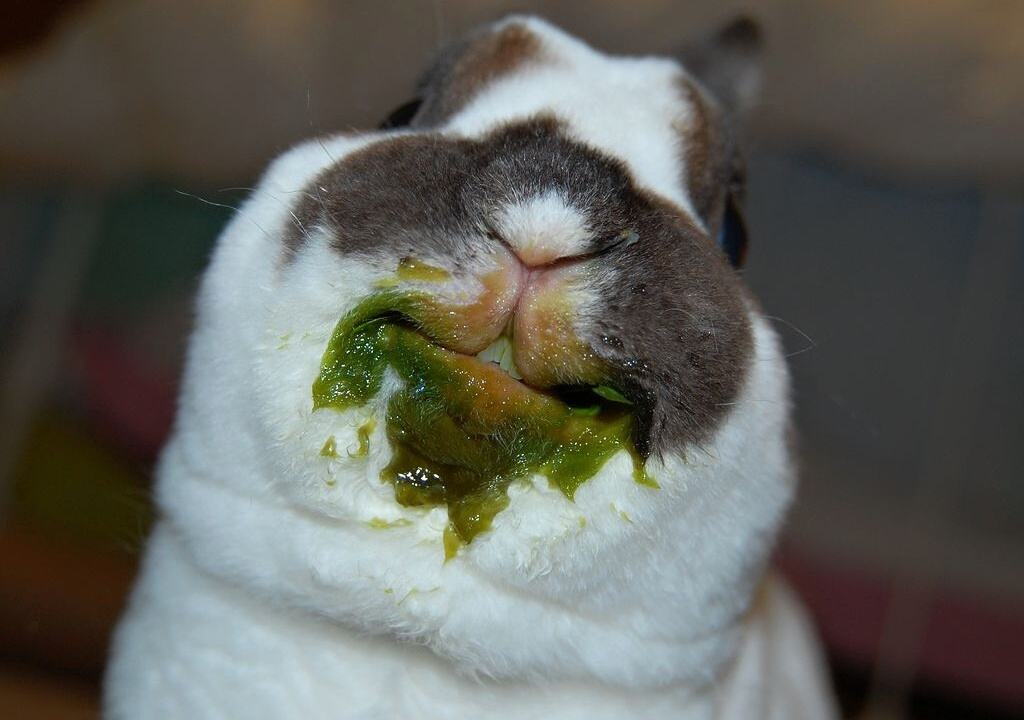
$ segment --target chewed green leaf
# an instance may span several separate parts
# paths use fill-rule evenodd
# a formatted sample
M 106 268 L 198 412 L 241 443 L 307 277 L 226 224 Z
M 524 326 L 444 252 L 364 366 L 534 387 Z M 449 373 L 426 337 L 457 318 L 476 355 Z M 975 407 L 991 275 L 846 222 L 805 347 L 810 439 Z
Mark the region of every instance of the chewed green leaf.
M 403 384 L 387 401 L 385 434 L 393 453 L 380 477 L 393 485 L 397 502 L 404 506 L 447 505 L 449 525 L 445 533 L 446 557 L 453 557 L 459 547 L 490 527 L 493 517 L 509 505 L 508 487 L 514 480 L 538 473 L 571 499 L 579 486 L 597 473 L 612 456 L 624 449 L 643 467 L 632 441 L 633 417 L 626 406 L 631 404 L 620 392 L 604 384 L 593 391 L 608 402 L 600 402 L 581 388 L 571 404 L 552 392 L 537 390 L 520 382 L 504 368 L 503 358 L 511 358 L 511 346 L 499 344 L 476 359 L 444 348 L 415 328 L 416 295 L 382 291 L 363 300 L 338 322 L 322 358 L 320 372 L 312 387 L 313 407 L 343 410 L 364 406 L 381 391 L 385 371 L 390 367 Z M 373 426 L 370 420 L 357 430 L 358 447 L 347 451 L 351 458 L 367 457 Z M 328 457 L 337 457 L 336 443 L 330 442 L 321 451 Z M 432 269 L 413 268 L 431 275 L 420 280 L 435 281 Z
M 634 404 L 621 393 L 613 387 L 606 385 L 599 385 L 592 388 L 593 392 L 601 397 L 613 402 L 630 405 Z

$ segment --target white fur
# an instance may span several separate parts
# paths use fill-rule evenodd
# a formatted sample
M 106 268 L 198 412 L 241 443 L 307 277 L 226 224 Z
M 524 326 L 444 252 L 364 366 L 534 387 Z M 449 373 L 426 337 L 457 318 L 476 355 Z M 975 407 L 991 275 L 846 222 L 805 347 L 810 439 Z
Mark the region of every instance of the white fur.
M 175 430 L 158 467 L 157 499 L 161 515 L 131 607 L 117 635 L 106 687 L 105 711 L 110 718 L 493 718 L 754 717 L 724 713 L 728 698 L 751 697 L 745 677 L 768 683 L 776 656 L 789 651 L 801 677 L 780 680 L 794 692 L 765 691 L 764 717 L 828 717 L 797 714 L 796 706 L 827 708 L 801 620 L 787 637 L 774 637 L 764 626 L 797 612 L 785 592 L 772 585 L 770 609 L 748 611 L 778 524 L 792 495 L 793 475 L 784 438 L 788 413 L 788 382 L 776 336 L 751 307 L 756 353 L 738 399 L 708 444 L 648 465 L 660 491 L 633 483 L 626 453 L 616 456 L 569 501 L 538 476 L 511 486 L 509 508 L 450 562 L 443 562 L 444 507 L 423 511 L 399 506 L 378 473 L 391 455 L 379 421 L 366 458 L 349 458 L 359 424 L 382 411 L 381 401 L 349 412 L 312 411 L 310 389 L 334 324 L 390 270 L 343 258 L 329 247 L 322 228 L 304 228 L 308 241 L 290 264 L 281 265 L 281 238 L 299 194 L 324 167 L 381 136 L 369 134 L 303 144 L 274 162 L 258 188 L 224 232 L 202 286 Z M 639 184 L 688 209 L 678 158 L 668 158 L 670 114 L 686 113 L 682 99 L 659 90 L 679 68 L 667 60 L 611 60 L 537 20 L 524 20 L 557 60 L 495 84 L 452 120 L 444 132 L 477 137 L 498 122 L 552 107 L 580 138 L 626 161 Z M 332 435 L 340 451 L 337 459 L 321 457 L 319 450 Z M 571 244 L 582 226 L 563 225 Z

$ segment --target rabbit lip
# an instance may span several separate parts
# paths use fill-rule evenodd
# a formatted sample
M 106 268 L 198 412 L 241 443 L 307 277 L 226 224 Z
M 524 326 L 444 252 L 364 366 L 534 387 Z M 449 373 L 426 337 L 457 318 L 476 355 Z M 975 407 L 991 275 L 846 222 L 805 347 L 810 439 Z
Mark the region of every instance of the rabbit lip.
M 407 315 L 419 332 L 441 347 L 468 356 L 475 356 L 498 365 L 516 379 L 538 388 L 569 384 L 601 384 L 606 368 L 576 330 L 581 287 L 586 287 L 588 265 L 579 258 L 566 258 L 538 267 L 529 267 L 506 249 L 488 272 L 476 275 L 479 291 L 468 301 L 454 302 L 450 299 L 453 286 L 446 283 L 451 279 L 458 294 L 459 276 L 445 274 L 440 283 L 417 283 Z

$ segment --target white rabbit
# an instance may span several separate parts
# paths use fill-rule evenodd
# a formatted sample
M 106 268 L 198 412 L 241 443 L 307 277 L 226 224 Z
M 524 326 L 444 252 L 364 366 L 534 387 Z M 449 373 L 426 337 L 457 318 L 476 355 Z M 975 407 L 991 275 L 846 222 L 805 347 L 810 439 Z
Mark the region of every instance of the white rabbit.
M 788 445 L 789 391 L 780 345 L 733 266 L 742 259 L 742 168 L 731 131 L 733 116 L 754 89 L 757 31 L 749 21 L 737 21 L 684 66 L 672 59 L 609 57 L 535 18 L 511 17 L 474 34 L 442 56 L 421 85 L 419 98 L 382 131 L 339 135 L 305 143 L 277 159 L 221 237 L 202 286 L 175 429 L 160 462 L 155 495 L 160 513 L 129 608 L 115 639 L 104 691 L 107 718 L 505 718 L 831 718 L 834 712 L 817 647 L 798 604 L 765 565 L 795 485 Z

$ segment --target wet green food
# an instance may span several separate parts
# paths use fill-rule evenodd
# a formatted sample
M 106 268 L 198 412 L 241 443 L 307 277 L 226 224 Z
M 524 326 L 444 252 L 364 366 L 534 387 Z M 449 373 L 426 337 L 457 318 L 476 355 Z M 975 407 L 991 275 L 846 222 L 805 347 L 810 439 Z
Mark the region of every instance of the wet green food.
M 368 404 L 380 391 L 386 369 L 391 366 L 404 383 L 402 389 L 392 395 L 386 407 L 386 435 L 393 449 L 393 457 L 381 477 L 394 485 L 396 501 L 405 506 L 447 506 L 450 524 L 445 536 L 446 557 L 451 557 L 457 547 L 490 527 L 493 517 L 508 505 L 507 487 L 513 482 L 539 472 L 569 498 L 615 454 L 623 448 L 632 454 L 636 482 L 658 487 L 645 473 L 631 439 L 633 418 L 627 401 L 617 392 L 603 385 L 583 403 L 570 403 L 550 393 L 527 387 L 493 364 L 440 347 L 406 324 L 415 297 L 386 292 L 367 298 L 338 323 L 323 356 L 320 373 L 312 388 L 314 408 L 350 409 Z M 364 455 L 370 432 L 360 432 L 360 449 Z

